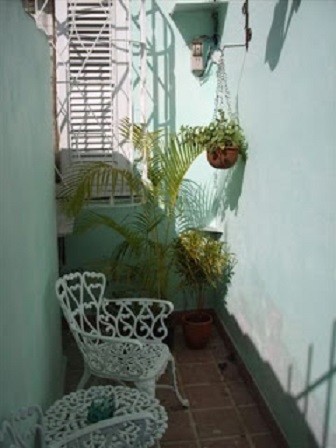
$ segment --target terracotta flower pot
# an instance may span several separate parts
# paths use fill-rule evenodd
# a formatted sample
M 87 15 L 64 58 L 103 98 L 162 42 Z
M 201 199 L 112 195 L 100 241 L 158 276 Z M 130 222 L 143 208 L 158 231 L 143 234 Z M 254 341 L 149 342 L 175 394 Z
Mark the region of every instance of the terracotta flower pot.
M 185 340 L 188 347 L 194 349 L 200 349 L 205 347 L 210 339 L 212 327 L 213 318 L 211 314 L 201 311 L 197 312 L 192 312 L 187 314 L 183 316 L 183 331 Z
M 213 151 L 207 151 L 207 159 L 210 165 L 215 168 L 220 169 L 228 169 L 232 167 L 237 161 L 239 152 L 239 148 L 235 146 L 225 146 L 224 150 L 219 148 Z

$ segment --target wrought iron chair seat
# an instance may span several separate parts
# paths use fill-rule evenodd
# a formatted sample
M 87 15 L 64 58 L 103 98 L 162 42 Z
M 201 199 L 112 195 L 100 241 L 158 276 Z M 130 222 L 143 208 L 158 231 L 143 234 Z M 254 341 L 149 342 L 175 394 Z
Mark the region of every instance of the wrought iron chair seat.
M 166 369 L 170 356 L 169 348 L 165 344 L 149 343 L 144 343 L 139 345 L 116 340 L 112 342 L 103 342 L 96 346 L 94 350 L 86 352 L 86 361 L 91 372 L 98 377 L 117 377 L 122 381 L 147 381 L 153 379 L 157 380 Z M 112 358 L 114 361 L 110 362 Z
M 84 372 L 76 390 L 83 389 L 92 374 L 101 378 L 133 382 L 137 388 L 154 396 L 156 387 L 169 387 L 173 388 L 179 401 L 184 406 L 188 406 L 188 401 L 180 395 L 177 384 L 174 358 L 167 345 L 162 342 L 168 333 L 165 321 L 173 310 L 173 304 L 168 301 L 144 298 L 108 299 L 104 297 L 106 282 L 105 276 L 101 273 L 86 272 L 66 274 L 56 281 L 56 291 L 62 310 L 83 357 L 84 363 Z M 159 377 L 166 369 L 169 363 L 171 368 L 172 385 L 156 386 L 156 382 Z

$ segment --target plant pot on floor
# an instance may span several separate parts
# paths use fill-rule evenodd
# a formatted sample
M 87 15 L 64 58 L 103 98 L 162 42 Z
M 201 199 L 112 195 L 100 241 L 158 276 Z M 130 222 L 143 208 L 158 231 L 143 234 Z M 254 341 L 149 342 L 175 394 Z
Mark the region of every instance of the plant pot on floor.
M 213 319 L 212 314 L 202 311 L 201 311 L 187 313 L 182 319 L 183 325 L 183 331 L 185 340 L 188 347 L 192 349 L 202 349 L 207 345 L 210 338 L 211 334 Z
M 238 146 L 227 146 L 223 149 L 219 148 L 215 150 L 211 151 L 207 151 L 207 159 L 210 165 L 215 168 L 220 169 L 228 169 L 235 165 L 238 158 L 239 150 Z

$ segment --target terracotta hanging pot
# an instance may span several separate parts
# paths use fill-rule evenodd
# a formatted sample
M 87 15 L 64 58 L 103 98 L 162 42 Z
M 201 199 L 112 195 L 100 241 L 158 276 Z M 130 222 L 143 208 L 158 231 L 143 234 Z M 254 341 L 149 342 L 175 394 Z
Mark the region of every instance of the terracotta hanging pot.
M 239 148 L 235 146 L 227 146 L 223 149 L 219 148 L 213 151 L 207 151 L 207 159 L 210 165 L 215 168 L 220 169 L 228 169 L 232 167 L 237 161 L 239 152 Z
M 207 345 L 211 335 L 212 325 L 213 319 L 212 315 L 206 312 L 191 312 L 184 315 L 182 319 L 183 323 L 183 331 L 185 340 L 188 347 L 194 349 L 199 349 L 203 348 Z

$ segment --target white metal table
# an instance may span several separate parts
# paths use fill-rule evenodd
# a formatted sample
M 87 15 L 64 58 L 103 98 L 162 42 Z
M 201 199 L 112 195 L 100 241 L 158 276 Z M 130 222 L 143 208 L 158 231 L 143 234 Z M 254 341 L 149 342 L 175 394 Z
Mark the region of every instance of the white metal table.
M 76 391 L 66 395 L 52 405 L 45 413 L 46 441 L 48 446 L 55 443 L 75 432 L 83 429 L 90 425 L 88 421 L 88 414 L 91 404 L 98 399 L 112 399 L 114 403 L 115 409 L 113 417 L 121 417 L 125 416 L 125 435 L 131 439 L 136 436 L 132 432 L 132 422 L 127 422 L 127 415 L 137 413 L 145 412 L 151 414 L 153 418 L 148 426 L 146 441 L 142 447 L 149 447 L 154 446 L 163 435 L 168 426 L 168 419 L 166 411 L 156 398 L 152 397 L 133 388 L 121 386 L 94 386 L 88 389 Z M 95 439 L 102 442 L 94 445 L 95 447 L 102 446 L 106 447 L 106 443 L 104 443 L 104 434 L 101 434 L 97 431 L 98 438 Z

